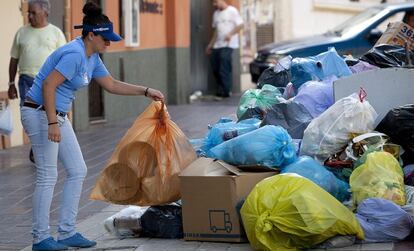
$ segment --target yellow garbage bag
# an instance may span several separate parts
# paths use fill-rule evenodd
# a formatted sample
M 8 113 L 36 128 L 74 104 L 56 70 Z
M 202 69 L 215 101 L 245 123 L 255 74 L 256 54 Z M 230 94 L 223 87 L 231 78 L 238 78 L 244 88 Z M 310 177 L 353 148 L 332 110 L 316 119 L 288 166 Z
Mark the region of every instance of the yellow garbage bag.
M 311 181 L 296 174 L 288 173 L 274 176 L 259 182 L 248 196 L 241 210 L 241 214 L 244 226 L 251 246 L 256 250 L 295 250 L 303 248 L 309 248 L 323 242 L 332 237 L 339 235 L 355 235 L 360 239 L 364 239 L 364 234 L 354 214 L 344 206 L 335 198 L 323 189 Z
M 393 155 L 387 152 L 373 152 L 368 154 L 365 162 L 353 171 L 350 177 L 350 185 L 354 204 L 356 205 L 368 198 L 381 198 L 389 200 L 399 205 L 405 205 L 404 173 L 401 167 Z

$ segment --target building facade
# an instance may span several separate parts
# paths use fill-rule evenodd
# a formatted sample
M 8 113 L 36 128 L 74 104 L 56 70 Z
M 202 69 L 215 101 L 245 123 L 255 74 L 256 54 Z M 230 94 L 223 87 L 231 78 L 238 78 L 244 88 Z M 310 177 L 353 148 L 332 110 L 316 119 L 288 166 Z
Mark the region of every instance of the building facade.
M 116 43 L 112 43 L 107 52 L 100 56 L 114 78 L 128 82 L 147 86 L 161 90 L 165 95 L 168 104 L 182 104 L 188 102 L 188 98 L 193 91 L 200 90 L 204 93 L 215 93 L 215 83 L 207 57 L 204 52 L 211 36 L 211 18 L 213 11 L 211 1 L 201 0 L 92 0 L 103 8 L 104 12 L 114 24 L 114 30 L 122 36 L 124 40 Z M 92 82 L 88 87 L 78 91 L 73 107 L 72 119 L 75 130 L 87 129 L 92 123 L 111 122 L 135 117 L 144 110 L 150 101 L 146 98 L 119 96 L 110 94 L 102 90 L 100 86 Z M 18 28 L 27 22 L 27 2 L 23 0 L 7 1 L 0 2 L 2 14 L 0 20 L 9 24 L 11 19 L 13 24 L 6 26 L 5 42 L 0 45 L 2 68 L 0 91 L 7 91 L 9 53 L 13 37 Z M 81 24 L 83 16 L 82 11 L 85 0 L 58 0 L 51 1 L 51 14 L 48 20 L 63 30 L 68 42 L 81 34 L 80 30 L 73 29 L 74 25 Z M 8 146 L 19 145 L 26 141 L 20 123 L 20 114 L 18 102 L 14 100 L 11 104 L 14 115 L 15 130 L 10 138 L 6 137 L 9 142 Z M 234 85 L 233 92 L 238 92 L 240 88 L 240 52 L 234 51 Z M 230 4 L 239 7 L 239 0 L 228 0 Z
M 0 19 L 4 25 L 2 32 L 2 41 L 0 45 L 0 101 L 4 107 L 7 96 L 8 84 L 9 78 L 8 69 L 10 57 L 10 48 L 16 31 L 23 25 L 23 21 L 20 1 L 2 1 L 0 4 Z M 13 115 L 13 132 L 9 138 L 0 134 L 0 149 L 23 144 L 23 130 L 20 121 L 20 115 L 19 102 L 15 100 L 8 103 Z

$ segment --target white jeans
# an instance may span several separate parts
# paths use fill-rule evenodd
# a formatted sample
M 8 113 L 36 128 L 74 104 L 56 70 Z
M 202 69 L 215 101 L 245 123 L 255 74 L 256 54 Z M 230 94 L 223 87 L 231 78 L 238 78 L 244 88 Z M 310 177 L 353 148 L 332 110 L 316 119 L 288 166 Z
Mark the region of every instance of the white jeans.
M 48 140 L 48 122 L 45 111 L 39 109 L 35 109 L 23 106 L 21 109 L 21 120 L 24 128 L 30 139 L 35 159 L 37 175 L 35 190 L 33 194 L 33 218 L 32 233 L 34 238 L 33 242 L 37 243 L 45 239 L 50 237 L 49 226 L 49 217 L 54 188 L 57 180 L 57 162 L 59 158 L 62 163 L 66 172 L 66 176 L 61 201 L 59 217 L 58 239 L 64 239 L 70 237 L 76 233 L 75 228 L 78 206 L 82 189 L 82 185 L 87 172 L 87 168 L 82 155 L 81 150 L 72 126 L 67 117 L 59 117 L 60 123 L 61 143 L 56 143 Z

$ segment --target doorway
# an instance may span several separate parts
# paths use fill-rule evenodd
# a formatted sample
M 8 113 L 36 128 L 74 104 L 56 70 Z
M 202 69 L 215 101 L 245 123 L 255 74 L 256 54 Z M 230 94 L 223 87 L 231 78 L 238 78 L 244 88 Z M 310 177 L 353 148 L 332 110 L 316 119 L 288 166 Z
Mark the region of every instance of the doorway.
M 192 92 L 199 90 L 206 94 L 210 90 L 214 90 L 214 80 L 212 76 L 213 75 L 208 73 L 211 71 L 208 57 L 205 53 L 205 49 L 210 40 L 212 31 L 211 24 L 213 9 L 211 1 L 201 0 L 191 0 L 191 46 L 190 50 L 191 56 L 191 74 Z
M 88 87 L 88 97 L 89 117 L 89 121 L 92 123 L 102 122 L 105 121 L 104 110 L 104 99 L 103 90 L 101 86 L 93 79 L 92 79 Z M 102 0 L 90 0 L 88 1 L 94 2 L 103 8 L 105 7 L 102 4 Z M 101 58 L 102 60 L 102 55 L 99 55 Z
M 65 1 L 52 1 L 50 5 L 50 11 L 48 19 L 50 23 L 51 23 L 61 29 L 64 34 L 65 34 L 65 24 L 64 26 L 65 18 Z

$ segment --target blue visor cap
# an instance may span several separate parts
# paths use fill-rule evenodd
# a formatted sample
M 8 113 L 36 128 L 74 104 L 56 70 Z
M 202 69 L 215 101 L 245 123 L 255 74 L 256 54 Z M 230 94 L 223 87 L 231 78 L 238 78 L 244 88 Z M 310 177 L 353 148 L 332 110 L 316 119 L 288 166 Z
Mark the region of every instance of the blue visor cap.
M 118 41 L 122 40 L 122 37 L 121 37 L 117 34 L 113 32 L 113 24 L 111 23 L 104 23 L 106 24 L 91 25 L 85 24 L 73 27 L 76 29 L 80 29 L 81 28 L 84 30 L 82 31 L 93 32 L 94 34 L 98 34 L 100 35 L 105 39 L 111 41 Z

